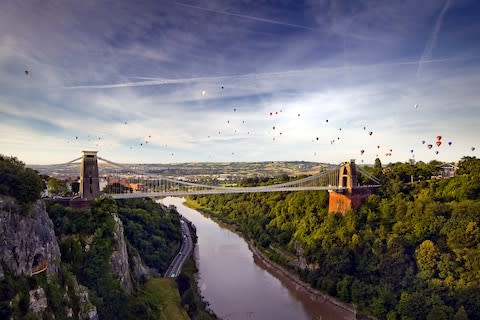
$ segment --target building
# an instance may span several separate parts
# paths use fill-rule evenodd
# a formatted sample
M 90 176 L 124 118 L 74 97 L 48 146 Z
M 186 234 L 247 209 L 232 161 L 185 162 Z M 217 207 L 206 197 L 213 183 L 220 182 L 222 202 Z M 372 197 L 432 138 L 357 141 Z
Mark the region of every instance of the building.
M 459 168 L 454 164 L 452 163 L 445 163 L 437 167 L 440 169 L 439 173 L 438 178 L 450 178 L 456 176 L 456 173 Z

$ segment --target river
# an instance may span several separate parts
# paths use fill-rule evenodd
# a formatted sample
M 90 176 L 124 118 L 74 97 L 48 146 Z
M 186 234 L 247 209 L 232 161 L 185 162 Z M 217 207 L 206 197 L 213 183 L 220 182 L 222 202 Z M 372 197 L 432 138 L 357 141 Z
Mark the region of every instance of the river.
M 221 318 L 227 320 L 263 319 L 288 320 L 320 319 L 325 320 L 352 319 L 353 315 L 349 312 L 328 302 L 324 298 L 311 294 L 269 266 L 254 258 L 245 240 L 235 233 L 221 226 L 198 212 L 183 205 L 183 198 L 168 197 L 159 201 L 165 205 L 174 205 L 180 213 L 195 225 L 198 238 L 194 253 L 198 269 L 198 281 L 201 292 L 213 311 Z

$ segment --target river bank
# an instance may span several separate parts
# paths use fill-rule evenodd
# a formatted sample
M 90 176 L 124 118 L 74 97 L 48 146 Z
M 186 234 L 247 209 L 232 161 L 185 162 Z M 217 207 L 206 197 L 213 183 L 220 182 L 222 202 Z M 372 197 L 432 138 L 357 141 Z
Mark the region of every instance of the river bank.
M 191 319 L 218 320 L 218 316 L 209 307 L 209 305 L 202 295 L 199 288 L 197 275 L 198 271 L 197 264 L 194 254 L 195 248 L 197 244 L 197 240 L 196 229 L 192 222 L 183 217 L 182 219 L 185 221 L 189 229 L 193 244 L 193 248 L 191 253 L 181 270 L 181 272 L 176 280 L 182 303 L 188 312 Z
M 256 261 L 264 268 L 283 282 L 286 281 L 288 286 L 300 293 L 307 294 L 310 300 L 320 308 L 325 307 L 326 304 L 339 310 L 337 313 L 342 313 L 342 318 L 353 319 L 371 320 L 376 318 L 362 314 L 357 314 L 357 311 L 353 305 L 343 302 L 338 299 L 313 288 L 307 283 L 303 282 L 297 274 L 288 270 L 284 267 L 273 261 L 250 241 L 245 240 Z M 221 220 L 210 212 L 211 211 L 200 206 L 194 201 L 188 198 L 184 203 L 185 206 L 196 210 L 206 217 L 211 219 L 221 226 L 226 228 L 245 239 L 241 231 L 234 225 L 229 224 Z

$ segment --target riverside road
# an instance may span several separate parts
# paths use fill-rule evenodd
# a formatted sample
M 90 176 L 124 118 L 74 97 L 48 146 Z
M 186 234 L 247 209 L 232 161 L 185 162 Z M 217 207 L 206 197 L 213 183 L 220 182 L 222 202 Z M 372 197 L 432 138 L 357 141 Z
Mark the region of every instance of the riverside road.
M 164 277 L 176 278 L 179 274 L 181 270 L 183 265 L 187 259 L 190 255 L 193 249 L 193 245 L 190 233 L 188 226 L 188 221 L 182 217 L 180 221 L 181 223 L 182 239 L 182 243 L 178 253 L 173 260 L 169 267 L 165 273 Z

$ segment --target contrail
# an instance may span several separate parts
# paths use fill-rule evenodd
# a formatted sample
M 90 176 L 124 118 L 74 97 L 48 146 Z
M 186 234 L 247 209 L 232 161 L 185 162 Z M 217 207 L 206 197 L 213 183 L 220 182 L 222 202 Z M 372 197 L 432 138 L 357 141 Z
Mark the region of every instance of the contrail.
M 287 23 L 275 20 L 268 19 L 247 15 L 242 14 L 232 13 L 225 11 L 216 10 L 192 5 L 179 2 L 173 2 L 180 6 L 210 12 L 220 14 L 237 17 L 251 20 L 261 22 L 280 25 L 296 28 L 299 28 L 308 30 L 317 31 L 318 29 L 302 25 Z
M 265 79 L 281 77 L 297 76 L 309 74 L 314 74 L 316 75 L 323 71 L 323 72 L 340 70 L 344 71 L 345 67 L 343 64 L 338 66 L 328 67 L 322 67 L 309 69 L 291 70 L 266 73 L 252 73 L 211 77 L 198 77 L 190 78 L 168 79 L 153 77 L 134 77 L 137 79 L 143 79 L 146 81 L 140 81 L 108 84 L 88 85 L 66 86 L 62 88 L 67 90 L 80 89 L 108 89 L 134 87 L 149 86 L 176 84 L 183 84 L 203 82 L 209 82 L 239 79 Z M 404 65 L 417 65 L 418 61 L 411 61 L 383 62 L 380 63 L 364 65 L 348 65 L 348 71 L 363 69 Z M 480 56 L 465 56 L 463 57 L 432 59 L 424 59 L 421 64 L 434 63 L 438 63 L 454 61 L 462 61 L 472 59 L 478 59 Z
M 424 50 L 420 59 L 418 62 L 418 66 L 416 74 L 416 79 L 421 74 L 423 67 L 424 62 L 431 59 L 433 48 L 437 42 L 438 34 L 440 30 L 444 16 L 450 5 L 450 0 L 446 0 L 446 1 L 437 19 L 433 30 L 430 37 L 427 42 L 425 46 Z

